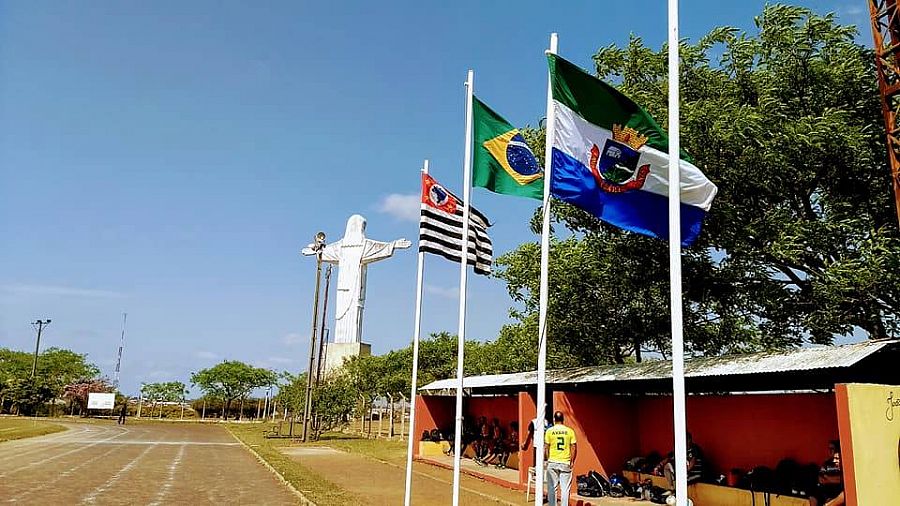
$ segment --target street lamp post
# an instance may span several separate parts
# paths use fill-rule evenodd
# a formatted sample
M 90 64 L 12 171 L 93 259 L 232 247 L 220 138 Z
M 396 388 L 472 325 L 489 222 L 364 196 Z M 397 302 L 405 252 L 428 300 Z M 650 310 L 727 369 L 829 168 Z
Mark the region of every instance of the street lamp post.
M 36 345 L 33 360 L 33 364 L 31 374 L 32 379 L 35 377 L 39 350 L 41 337 L 43 328 L 51 323 L 51 319 L 41 320 L 39 319 L 31 323 L 37 329 Z
M 302 434 L 302 441 L 306 442 L 308 439 L 308 433 L 312 403 L 311 395 L 313 378 L 313 370 L 315 362 L 317 324 L 321 278 L 322 252 L 326 245 L 325 241 L 326 237 L 323 232 L 318 232 L 314 238 L 314 242 L 301 252 L 305 255 L 316 255 L 316 276 L 312 316 L 311 335 L 309 353 L 309 365 L 308 367 L 303 429 Z

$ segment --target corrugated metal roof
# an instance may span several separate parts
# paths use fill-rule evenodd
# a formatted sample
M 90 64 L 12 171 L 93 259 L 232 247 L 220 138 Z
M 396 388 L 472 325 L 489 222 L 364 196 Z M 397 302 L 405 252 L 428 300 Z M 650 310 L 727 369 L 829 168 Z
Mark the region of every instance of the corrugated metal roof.
M 899 343 L 894 340 L 878 340 L 838 346 L 815 346 L 780 352 L 765 352 L 749 354 L 694 358 L 685 362 L 685 377 L 707 377 L 777 373 L 849 367 L 884 348 Z M 595 366 L 551 371 L 547 371 L 547 382 L 551 384 L 563 384 L 620 381 L 655 380 L 671 378 L 671 361 L 658 360 L 634 364 Z M 464 377 L 464 388 L 472 389 L 536 385 L 536 371 L 521 373 Z M 432 382 L 419 390 L 432 392 L 456 389 L 455 378 Z

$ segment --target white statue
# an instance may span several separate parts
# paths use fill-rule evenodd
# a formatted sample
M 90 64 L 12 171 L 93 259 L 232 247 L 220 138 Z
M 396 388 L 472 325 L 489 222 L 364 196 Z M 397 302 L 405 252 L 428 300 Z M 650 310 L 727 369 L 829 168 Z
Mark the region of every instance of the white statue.
M 322 252 L 322 261 L 338 265 L 337 301 L 335 307 L 336 322 L 335 326 L 334 343 L 362 343 L 362 319 L 365 301 L 367 265 L 391 257 L 396 249 L 405 249 L 410 247 L 410 241 L 403 239 L 387 242 L 374 241 L 365 237 L 366 219 L 359 215 L 353 215 L 348 220 L 344 237 L 338 241 L 327 245 Z M 311 249 L 305 248 L 303 254 L 315 254 Z

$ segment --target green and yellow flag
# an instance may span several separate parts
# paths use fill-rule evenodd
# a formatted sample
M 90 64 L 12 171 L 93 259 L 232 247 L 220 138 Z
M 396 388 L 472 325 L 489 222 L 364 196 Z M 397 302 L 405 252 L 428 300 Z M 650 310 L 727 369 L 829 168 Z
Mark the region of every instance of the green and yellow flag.
M 473 186 L 482 187 L 496 193 L 533 198 L 543 200 L 543 170 L 519 131 L 477 98 L 473 99 L 474 138 L 475 146 L 473 160 Z

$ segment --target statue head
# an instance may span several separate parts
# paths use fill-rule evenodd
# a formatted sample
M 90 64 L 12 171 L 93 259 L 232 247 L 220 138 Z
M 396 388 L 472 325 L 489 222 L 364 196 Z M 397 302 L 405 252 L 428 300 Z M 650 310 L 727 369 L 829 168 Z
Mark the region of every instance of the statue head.
M 365 238 L 366 220 L 363 216 L 354 213 L 348 220 L 345 232 L 344 239 L 345 244 L 358 244 L 363 242 Z

